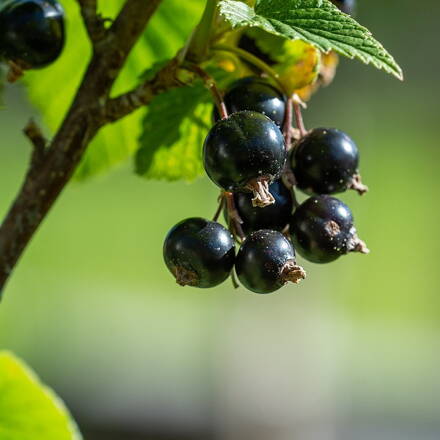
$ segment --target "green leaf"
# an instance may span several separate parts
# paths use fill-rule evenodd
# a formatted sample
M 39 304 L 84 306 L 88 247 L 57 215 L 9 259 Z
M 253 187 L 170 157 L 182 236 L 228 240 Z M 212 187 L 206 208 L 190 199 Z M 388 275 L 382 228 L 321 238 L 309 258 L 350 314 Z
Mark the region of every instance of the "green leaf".
M 372 63 L 377 69 L 382 69 L 400 79 L 403 78 L 401 69 L 392 57 L 378 41 L 374 39 L 370 32 L 348 15 L 343 13 L 328 0 L 257 0 L 255 9 L 240 1 L 230 0 L 221 0 L 220 5 L 220 12 L 230 23 L 234 27 L 259 27 L 270 33 L 292 40 L 300 39 L 313 45 L 320 50 L 326 53 L 332 50 L 350 58 L 356 58 L 367 64 Z
M 63 403 L 51 390 L 44 386 L 30 369 L 10 353 L 2 351 L 0 355 L 0 440 L 7 440 L 79 440 L 82 438 Z
M 26 80 L 31 101 L 41 112 L 45 123 L 53 133 L 61 123 L 82 77 L 91 54 L 91 50 L 80 15 L 77 0 L 61 0 L 66 11 L 67 21 L 67 41 L 62 56 L 52 65 L 45 69 L 26 73 Z M 112 92 L 113 96 L 127 91 L 139 84 L 139 78 L 147 68 L 157 62 L 173 57 L 183 45 L 203 12 L 204 0 L 194 0 L 190 2 L 183 2 L 179 0 L 164 0 L 149 24 L 146 31 L 132 52 Z M 141 131 L 141 123 L 146 111 L 142 109 L 114 124 L 106 126 L 97 136 L 88 149 L 76 174 L 76 178 L 83 179 L 95 174 L 103 172 L 129 158 L 137 149 L 137 140 Z M 120 0 L 107 0 L 98 2 L 101 14 L 105 17 L 115 17 L 124 2 Z
M 171 90 L 156 97 L 150 105 L 146 116 L 143 122 L 143 132 L 140 138 L 140 148 L 136 157 L 136 172 L 146 178 L 161 179 L 173 181 L 181 179 L 189 181 L 197 177 L 203 173 L 203 167 L 201 157 L 202 146 L 210 126 L 212 110 L 212 105 L 209 92 L 200 80 L 193 85 Z

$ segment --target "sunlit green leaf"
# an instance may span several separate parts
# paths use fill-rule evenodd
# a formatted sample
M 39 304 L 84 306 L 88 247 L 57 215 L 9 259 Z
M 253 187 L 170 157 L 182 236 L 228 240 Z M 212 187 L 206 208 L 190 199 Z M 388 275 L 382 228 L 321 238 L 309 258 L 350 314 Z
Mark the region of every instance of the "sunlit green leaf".
M 31 100 L 42 113 L 44 121 L 53 133 L 61 122 L 76 90 L 91 54 L 90 46 L 82 22 L 76 0 L 61 0 L 67 14 L 67 42 L 64 52 L 57 62 L 45 69 L 26 73 L 26 80 Z M 154 63 L 174 56 L 179 48 L 183 46 L 192 29 L 199 19 L 203 9 L 204 0 L 193 0 L 189 3 L 178 0 L 164 0 L 149 24 L 145 33 L 137 44 L 129 58 L 120 77 L 113 90 L 113 95 L 127 91 L 137 84 L 142 73 Z M 125 160 L 135 152 L 140 131 L 141 123 L 146 111 L 140 110 L 120 121 L 103 129 L 89 147 L 77 173 L 77 178 L 81 179 L 106 170 Z M 124 3 L 120 0 L 107 0 L 98 2 L 102 14 L 106 17 L 114 17 Z
M 2 351 L 0 355 L 0 440 L 80 440 L 81 437 L 76 427 L 62 401 L 48 388 L 42 384 L 36 376 L 25 364 L 10 353 Z
M 343 13 L 328 0 L 257 0 L 254 8 L 240 1 L 232 0 L 221 0 L 220 5 L 221 14 L 235 27 L 259 27 L 266 31 L 292 40 L 299 39 L 311 44 L 323 52 L 335 51 L 350 58 L 356 58 L 367 64 L 371 63 L 377 68 L 382 69 L 402 80 L 402 71 L 393 58 L 371 34 L 367 29 L 360 25 L 351 17 Z

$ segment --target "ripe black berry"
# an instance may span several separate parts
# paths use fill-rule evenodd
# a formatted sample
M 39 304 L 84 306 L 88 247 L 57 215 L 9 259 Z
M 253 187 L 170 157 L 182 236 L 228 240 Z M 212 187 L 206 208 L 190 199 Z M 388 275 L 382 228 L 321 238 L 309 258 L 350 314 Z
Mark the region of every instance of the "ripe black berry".
M 217 122 L 210 131 L 205 141 L 203 155 L 205 169 L 211 180 L 226 191 L 251 191 L 255 194 L 252 201 L 255 206 L 263 207 L 275 202 L 268 189 L 269 184 L 279 177 L 283 169 L 286 159 L 286 152 L 284 138 L 280 130 L 272 120 L 260 113 L 248 111 L 243 111 L 232 114 L 229 118 Z
M 316 263 L 327 263 L 335 260 L 341 256 L 350 252 L 356 252 L 367 253 L 369 252 L 364 243 L 358 238 L 356 230 L 353 224 L 353 217 L 349 208 L 342 202 L 334 197 L 326 196 L 319 196 L 309 198 L 295 210 L 290 225 L 290 231 L 293 242 L 298 253 L 309 261 Z
M 234 193 L 234 198 L 235 206 L 240 217 L 243 222 L 241 226 L 246 235 L 252 232 L 263 229 L 268 229 L 280 231 L 284 230 L 289 223 L 293 208 L 293 200 L 291 191 L 285 186 L 281 180 L 277 180 L 269 186 L 269 190 L 275 200 L 275 203 L 263 209 L 252 206 L 252 197 L 250 193 Z M 228 212 L 225 208 L 225 218 L 228 222 Z
M 334 129 L 318 128 L 313 130 L 300 140 L 291 155 L 291 166 L 297 182 L 298 188 L 309 194 L 333 194 L 345 191 L 349 188 L 357 189 L 361 194 L 368 189 L 360 183 L 358 171 L 359 157 L 358 148 L 351 138 L 341 131 Z
M 224 97 L 224 102 L 229 113 L 233 113 L 244 110 L 256 111 L 265 115 L 274 121 L 279 127 L 283 124 L 285 111 L 285 99 L 282 93 L 280 92 L 268 82 L 262 78 L 254 77 L 248 77 L 236 81 L 229 89 Z M 214 114 L 215 121 L 219 121 L 220 117 L 217 109 L 215 108 Z
M 60 4 L 54 0 L 10 0 L 5 2 L 0 11 L 0 56 L 15 63 L 24 69 L 44 67 L 54 61 L 60 54 L 64 45 L 64 13 Z
M 235 254 L 235 249 L 233 237 L 223 226 L 218 223 L 199 218 L 189 218 L 175 225 L 169 232 L 165 240 L 163 251 L 165 263 L 176 279 L 177 283 L 183 286 L 188 285 L 201 288 L 213 287 L 223 282 L 229 276 L 234 264 Z
M 296 283 L 305 278 L 306 274 L 302 268 L 296 265 L 295 255 L 295 251 L 292 245 L 280 232 L 268 230 L 262 230 L 251 233 L 244 241 L 238 253 L 235 266 L 237 275 L 241 283 L 248 289 L 256 293 L 265 294 L 272 293 L 280 288 L 289 281 Z
M 352 15 L 354 14 L 356 5 L 356 0 L 332 0 L 333 3 L 337 6 L 338 6 L 341 11 L 347 14 Z

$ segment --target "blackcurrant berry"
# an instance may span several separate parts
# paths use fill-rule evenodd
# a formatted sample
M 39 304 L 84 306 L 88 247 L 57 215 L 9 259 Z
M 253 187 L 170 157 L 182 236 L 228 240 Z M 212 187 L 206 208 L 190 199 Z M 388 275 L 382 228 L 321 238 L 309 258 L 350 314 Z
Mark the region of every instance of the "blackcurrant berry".
M 234 197 L 235 207 L 240 217 L 243 222 L 241 226 L 246 235 L 252 232 L 263 229 L 267 229 L 283 231 L 289 223 L 293 208 L 293 200 L 291 191 L 287 188 L 281 180 L 277 180 L 269 186 L 269 190 L 275 200 L 275 203 L 263 209 L 252 206 L 252 197 L 250 193 L 234 193 Z M 226 220 L 228 223 L 228 209 L 224 210 Z
M 354 14 L 356 5 L 356 0 L 330 0 L 337 6 L 338 6 L 341 11 L 347 14 L 352 15 Z
M 0 56 L 15 63 L 23 69 L 44 67 L 58 58 L 64 45 L 64 12 L 60 4 L 54 0 L 9 0 L 4 3 L 0 10 Z
M 244 110 L 256 111 L 265 115 L 274 121 L 280 128 L 283 124 L 286 105 L 284 95 L 267 81 L 262 78 L 254 77 L 246 77 L 235 82 L 228 90 L 224 97 L 224 102 L 229 113 L 233 113 Z M 217 109 L 215 107 L 214 114 L 215 121 L 219 121 L 220 117 Z
M 205 169 L 211 180 L 226 191 L 250 191 L 254 193 L 253 204 L 262 207 L 272 204 L 274 200 L 269 191 L 268 185 L 279 177 L 284 167 L 286 159 L 286 152 L 284 138 L 279 128 L 272 120 L 260 113 L 248 111 L 243 111 L 231 114 L 229 118 L 218 121 L 211 129 L 204 143 L 203 156 Z
M 234 264 L 235 254 L 234 240 L 230 232 L 218 223 L 199 218 L 189 218 L 175 225 L 169 232 L 165 240 L 163 249 L 164 259 L 169 270 L 175 276 L 177 283 L 183 286 L 187 285 L 202 288 L 213 287 L 223 282 L 229 276 Z
M 272 293 L 280 288 L 289 281 L 296 283 L 305 278 L 306 274 L 302 268 L 296 265 L 295 251 L 292 245 L 280 232 L 268 230 L 261 230 L 252 233 L 245 240 L 241 246 L 237 255 L 235 269 L 240 282 L 248 289 L 256 293 L 265 294 Z
M 318 128 L 313 130 L 300 140 L 290 156 L 292 169 L 297 181 L 298 188 L 309 194 L 333 194 L 345 191 L 349 188 L 357 189 L 361 194 L 368 189 L 361 184 L 358 172 L 359 158 L 358 148 L 351 138 L 341 131 L 334 129 Z
M 335 260 L 341 256 L 350 252 L 355 252 L 368 253 L 365 243 L 358 238 L 356 230 L 353 224 L 353 217 L 349 208 L 341 201 L 333 197 L 323 195 L 309 198 L 295 210 L 290 225 L 290 231 L 293 243 L 299 254 L 309 261 L 316 263 L 327 263 Z

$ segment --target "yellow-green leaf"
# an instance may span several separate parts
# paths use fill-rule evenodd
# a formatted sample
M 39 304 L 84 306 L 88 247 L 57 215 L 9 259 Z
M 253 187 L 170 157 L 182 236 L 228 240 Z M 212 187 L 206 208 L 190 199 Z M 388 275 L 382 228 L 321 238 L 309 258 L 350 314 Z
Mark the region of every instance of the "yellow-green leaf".
M 80 440 L 81 436 L 62 401 L 51 390 L 41 383 L 37 377 L 24 363 L 9 352 L 0 351 L 0 440 Z
M 91 54 L 90 45 L 87 38 L 79 11 L 77 0 L 61 0 L 66 12 L 67 20 L 67 43 L 62 55 L 54 64 L 42 70 L 26 72 L 26 79 L 31 101 L 41 112 L 45 123 L 53 133 L 60 124 L 71 102 Z M 134 87 L 139 81 L 139 76 L 154 63 L 174 56 L 179 48 L 183 46 L 192 29 L 199 19 L 204 5 L 204 0 L 193 0 L 189 3 L 178 0 L 164 0 L 150 22 L 146 31 L 133 50 L 112 92 L 113 95 L 124 92 Z M 145 110 L 140 110 L 114 124 L 108 126 L 103 129 L 89 147 L 75 176 L 81 179 L 105 171 L 133 155 L 137 148 L 137 140 L 141 131 L 141 122 L 145 114 Z M 98 2 L 101 14 L 105 17 L 115 17 L 124 2 L 120 0 L 106 0 Z

